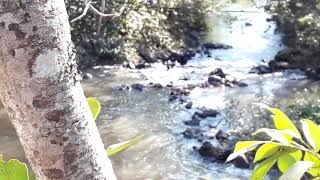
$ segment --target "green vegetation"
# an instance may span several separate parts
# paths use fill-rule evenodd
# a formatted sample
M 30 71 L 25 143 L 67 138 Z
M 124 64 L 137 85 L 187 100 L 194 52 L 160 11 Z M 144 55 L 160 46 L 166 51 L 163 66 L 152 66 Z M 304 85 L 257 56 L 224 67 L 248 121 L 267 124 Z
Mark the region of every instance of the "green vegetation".
M 25 163 L 23 163 L 16 159 L 11 159 L 7 161 L 3 160 L 3 155 L 0 154 L 0 179 L 6 180 L 30 180 L 27 166 Z
M 291 49 L 288 51 L 286 51 L 286 55 L 281 57 L 281 60 L 289 62 L 290 66 L 295 67 L 306 69 L 311 69 L 316 72 L 312 73 L 317 75 L 320 68 L 319 64 L 320 46 L 320 21 L 319 17 L 320 11 L 320 0 L 271 0 L 270 12 L 275 13 L 275 19 L 278 26 L 278 30 L 284 33 L 284 43 Z
M 255 141 L 241 141 L 236 144 L 234 151 L 228 158 L 227 161 L 228 162 L 234 159 L 238 156 L 242 156 L 247 152 L 257 149 L 253 162 L 257 163 L 254 169 L 253 174 L 251 179 L 256 180 L 262 179 L 273 166 L 277 163 L 277 168 L 284 174 L 279 178 L 282 180 L 288 179 L 293 180 L 299 180 L 303 177 L 305 173 L 312 178 L 320 178 L 320 154 L 318 153 L 320 149 L 320 126 L 316 125 L 313 121 L 306 119 L 301 121 L 301 131 L 294 124 L 280 109 L 263 106 L 273 114 L 273 118 L 276 129 L 269 129 L 265 128 L 257 130 L 253 135 L 264 133 L 270 136 L 271 140 Z
M 121 16 L 110 18 L 103 18 L 101 29 L 98 31 L 99 18 L 93 12 L 88 12 L 87 15 L 78 21 L 71 23 L 72 31 L 72 38 L 78 52 L 81 66 L 91 66 L 97 63 L 118 63 L 124 61 L 130 61 L 134 62 L 143 60 L 150 62 L 167 57 L 171 51 L 178 51 L 190 47 L 198 46 L 198 33 L 207 29 L 205 21 L 206 13 L 212 6 L 212 2 L 208 0 L 168 0 L 154 1 L 132 0 L 122 0 L 118 1 L 110 0 L 106 0 L 105 13 L 119 13 Z M 82 12 L 85 5 L 84 0 L 65 0 L 70 20 L 79 16 Z M 99 9 L 101 8 L 101 0 L 99 0 L 92 5 Z
M 286 111 L 291 118 L 296 119 L 311 119 L 315 121 L 318 125 L 320 122 L 320 101 L 319 96 L 320 98 L 320 93 L 319 89 L 315 88 L 316 89 L 309 89 L 299 93 L 288 102 L 286 104 Z

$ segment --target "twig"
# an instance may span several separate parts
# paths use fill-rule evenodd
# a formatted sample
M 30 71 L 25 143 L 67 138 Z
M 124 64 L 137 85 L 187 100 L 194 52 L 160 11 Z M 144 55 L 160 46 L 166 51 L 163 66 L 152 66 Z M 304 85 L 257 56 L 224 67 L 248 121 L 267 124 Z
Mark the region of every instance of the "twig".
M 103 17 L 104 17 L 119 16 L 120 14 L 119 13 L 107 14 L 102 13 L 98 11 L 95 7 L 90 4 L 90 7 L 93 11 L 94 12 L 99 15 Z
M 101 32 L 102 18 L 104 17 L 100 16 L 99 17 L 97 28 L 97 33 L 99 36 Z M 101 12 L 104 13 L 105 12 L 106 0 L 102 0 L 101 3 Z
M 93 2 L 89 1 L 86 5 L 84 10 L 82 14 L 76 18 L 71 20 L 70 23 L 71 21 L 71 23 L 76 21 L 84 17 L 87 13 L 89 9 L 94 10 L 92 11 L 100 16 L 105 17 L 112 17 L 121 15 L 118 13 L 110 14 L 105 14 L 98 11 L 100 10 L 98 10 L 93 6 L 92 5 Z
M 70 21 L 71 23 L 76 21 L 80 19 L 86 15 L 88 10 L 89 9 L 92 2 L 90 0 L 86 5 L 84 10 L 82 14 L 76 18 Z

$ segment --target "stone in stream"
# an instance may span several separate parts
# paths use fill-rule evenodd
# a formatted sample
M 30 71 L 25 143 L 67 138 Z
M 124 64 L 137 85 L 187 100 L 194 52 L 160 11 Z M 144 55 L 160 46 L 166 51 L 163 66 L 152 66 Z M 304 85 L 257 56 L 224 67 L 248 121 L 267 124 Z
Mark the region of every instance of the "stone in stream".
M 207 108 L 203 107 L 204 108 L 200 108 L 198 112 L 197 110 L 194 114 L 194 116 L 197 116 L 201 118 L 214 117 L 215 117 L 220 113 L 216 110 Z
M 202 49 L 204 50 L 211 49 L 229 49 L 233 48 L 232 46 L 220 43 L 205 43 L 202 45 Z
M 187 101 L 184 106 L 186 107 L 184 108 L 191 109 L 193 105 L 192 101 Z
M 192 120 L 190 120 L 183 122 L 187 125 L 192 126 L 199 126 L 202 119 L 198 116 L 199 115 L 194 114 L 191 119 Z
M 271 67 L 264 65 L 260 65 L 252 68 L 251 69 L 249 72 L 249 73 L 256 74 L 263 74 L 272 73 L 273 71 Z
M 85 73 L 82 77 L 82 79 L 86 80 L 91 79 L 93 78 L 92 74 L 88 73 Z
M 153 88 L 158 89 L 162 89 L 163 88 L 162 84 L 158 83 L 152 84 L 154 83 L 150 83 L 150 86 Z
M 246 87 L 249 85 L 243 82 L 238 81 L 234 81 L 231 83 L 240 87 Z
M 221 68 L 216 68 L 215 70 L 210 72 L 209 75 L 209 76 L 214 75 L 215 75 L 221 78 L 226 78 L 227 74 L 225 74 Z
M 116 88 L 120 91 L 125 91 L 129 90 L 129 86 L 128 86 L 124 84 L 121 85 Z
M 142 91 L 143 91 L 144 87 L 144 85 L 142 84 L 134 83 L 136 84 L 132 84 L 131 87 L 133 90 Z
M 209 141 L 205 141 L 197 151 L 198 151 L 200 155 L 211 160 L 223 162 L 225 162 L 225 161 L 230 154 L 232 153 L 232 149 L 230 148 L 223 149 L 222 147 L 216 147 L 212 145 Z
M 199 139 L 197 140 L 202 141 L 204 137 L 203 132 L 204 131 L 199 128 L 195 128 L 191 127 L 193 128 L 188 127 L 185 131 L 181 133 L 185 138 L 190 139 Z
M 209 85 L 211 85 L 215 87 L 217 87 L 223 84 L 221 77 L 215 75 L 211 75 L 208 77 L 208 81 L 207 81 Z

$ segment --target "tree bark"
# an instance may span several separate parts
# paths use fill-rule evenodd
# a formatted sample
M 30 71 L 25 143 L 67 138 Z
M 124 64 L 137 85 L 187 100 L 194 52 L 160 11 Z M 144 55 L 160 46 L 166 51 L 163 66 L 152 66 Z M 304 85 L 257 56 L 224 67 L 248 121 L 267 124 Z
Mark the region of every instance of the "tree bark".
M 94 122 L 77 75 L 77 68 L 71 40 L 68 19 L 63 0 L 1 0 L 0 5 L 0 96 L 19 137 L 27 158 L 38 179 L 44 180 L 49 179 L 75 179 L 79 180 L 96 179 L 116 179 L 110 162 L 104 151 L 104 147 L 97 128 Z

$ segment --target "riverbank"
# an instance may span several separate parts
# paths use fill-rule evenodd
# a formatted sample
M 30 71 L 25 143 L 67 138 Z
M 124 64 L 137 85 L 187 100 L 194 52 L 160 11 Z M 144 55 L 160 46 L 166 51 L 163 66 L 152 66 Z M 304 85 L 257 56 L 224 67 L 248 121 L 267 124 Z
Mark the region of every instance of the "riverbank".
M 305 71 L 310 78 L 315 79 L 320 79 L 320 21 L 319 17 L 320 13 L 320 4 L 318 1 L 310 0 L 289 0 L 283 1 L 273 0 L 267 8 L 270 12 L 275 13 L 272 20 L 275 20 L 278 26 L 278 31 L 284 33 L 283 43 L 288 47 L 286 50 L 279 52 L 274 61 L 280 64 L 279 68 L 299 68 Z

